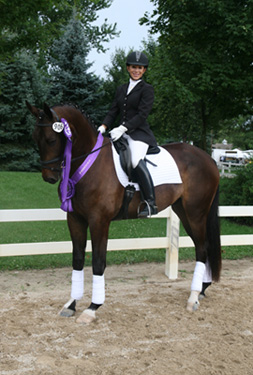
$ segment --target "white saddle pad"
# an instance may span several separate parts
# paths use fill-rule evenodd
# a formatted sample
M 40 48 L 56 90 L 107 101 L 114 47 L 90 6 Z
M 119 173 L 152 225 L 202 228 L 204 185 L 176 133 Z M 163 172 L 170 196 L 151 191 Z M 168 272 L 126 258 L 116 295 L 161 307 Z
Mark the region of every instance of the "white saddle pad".
M 178 184 L 182 183 L 181 177 L 177 166 L 173 158 L 170 153 L 163 148 L 159 147 L 160 149 L 160 153 L 151 155 L 148 155 L 145 157 L 157 166 L 154 166 L 147 162 L 147 166 L 151 175 L 153 180 L 154 186 L 165 184 Z M 114 163 L 116 171 L 117 176 L 121 185 L 125 187 L 130 184 L 130 185 L 134 185 L 136 190 L 140 190 L 138 184 L 136 183 L 129 182 L 128 176 L 126 174 L 123 170 L 121 166 L 119 156 L 113 145 L 112 146 Z

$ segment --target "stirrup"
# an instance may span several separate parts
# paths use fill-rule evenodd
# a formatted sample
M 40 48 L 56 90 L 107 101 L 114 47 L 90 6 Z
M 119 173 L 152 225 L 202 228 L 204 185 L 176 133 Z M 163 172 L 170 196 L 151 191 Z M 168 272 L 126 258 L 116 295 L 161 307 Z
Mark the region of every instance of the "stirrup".
M 157 214 L 158 210 L 156 205 L 150 205 L 148 201 L 145 200 L 139 204 L 137 212 L 137 216 L 140 218 L 149 218 L 153 215 Z M 145 203 L 145 205 L 144 209 L 140 212 L 140 207 L 142 203 Z

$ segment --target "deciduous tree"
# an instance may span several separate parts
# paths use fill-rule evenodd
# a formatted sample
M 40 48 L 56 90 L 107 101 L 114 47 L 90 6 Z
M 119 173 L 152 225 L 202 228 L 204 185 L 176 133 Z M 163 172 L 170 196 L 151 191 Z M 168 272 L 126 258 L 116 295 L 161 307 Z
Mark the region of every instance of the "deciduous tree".
M 188 125 L 188 139 L 193 138 L 203 149 L 207 149 L 207 134 L 218 131 L 223 120 L 252 112 L 252 97 L 253 87 L 252 74 L 253 6 L 253 0 L 151 0 L 157 8 L 150 19 L 146 13 L 141 22 L 150 25 L 152 32 L 160 32 L 159 45 L 160 53 L 153 67 L 157 72 L 156 77 L 157 89 L 163 97 L 163 104 L 166 96 L 168 105 L 163 105 L 166 117 L 177 113 L 182 115 L 184 106 L 192 119 L 199 127 L 199 140 L 195 139 L 195 125 L 193 126 L 194 134 L 190 132 L 191 126 Z M 180 120 L 180 115 L 169 119 L 174 128 Z
M 78 17 L 84 28 L 90 44 L 99 50 L 105 50 L 104 43 L 108 41 L 119 33 L 116 32 L 116 24 L 110 25 L 106 21 L 99 27 L 93 24 L 98 17 L 97 12 L 102 9 L 107 8 L 111 5 L 112 0 L 28 0 L 21 2 L 18 0 L 0 0 L 0 30 L 1 34 L 0 45 L 0 55 L 2 59 L 11 58 L 15 52 L 24 48 L 35 51 L 43 57 L 47 54 L 48 49 L 55 39 L 58 39 L 62 33 L 70 18 L 74 7 L 77 11 Z

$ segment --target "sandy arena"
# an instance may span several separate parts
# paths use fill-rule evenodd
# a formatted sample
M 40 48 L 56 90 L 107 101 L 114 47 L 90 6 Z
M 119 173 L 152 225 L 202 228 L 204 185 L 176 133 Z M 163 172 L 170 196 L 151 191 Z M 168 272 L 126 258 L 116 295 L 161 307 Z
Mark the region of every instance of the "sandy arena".
M 70 290 L 71 268 L 37 271 L 0 272 L 1 321 L 0 352 L 0 375 L 7 375 L 138 375 L 142 374 L 149 375 L 253 375 L 253 295 L 252 291 L 253 279 L 253 258 L 236 261 L 224 261 L 221 282 L 212 286 L 207 292 L 207 298 L 202 302 L 198 311 L 194 313 L 186 312 L 186 304 L 189 294 L 194 263 L 180 262 L 179 267 L 179 278 L 175 281 L 171 281 L 164 275 L 164 264 L 147 264 L 111 266 L 106 269 L 106 301 L 97 314 L 98 319 L 89 326 L 78 325 L 73 318 L 62 318 L 57 313 L 69 298 Z M 79 302 L 76 317 L 89 305 L 91 297 L 91 268 L 85 268 L 85 298 Z

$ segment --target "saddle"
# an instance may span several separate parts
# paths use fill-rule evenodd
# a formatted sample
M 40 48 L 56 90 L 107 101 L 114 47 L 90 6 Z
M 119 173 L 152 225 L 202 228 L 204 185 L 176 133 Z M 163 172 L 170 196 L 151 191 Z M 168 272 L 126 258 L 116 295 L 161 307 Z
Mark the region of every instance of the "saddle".
M 113 143 L 116 150 L 119 155 L 120 163 L 123 170 L 128 177 L 130 182 L 137 182 L 134 176 L 133 170 L 131 162 L 131 153 L 127 139 L 121 137 Z M 122 206 L 118 214 L 113 220 L 126 219 L 128 218 L 128 207 L 133 197 L 136 190 L 133 185 L 126 185 L 124 195 Z M 148 150 L 147 154 L 158 154 L 161 150 L 156 146 L 150 146 Z M 152 164 L 148 159 L 145 159 L 146 162 L 150 162 Z
M 127 175 L 129 179 L 129 181 L 136 182 L 137 182 L 132 173 L 133 169 L 131 163 L 131 152 L 128 143 L 127 139 L 120 137 L 114 144 L 116 150 L 119 155 L 121 167 Z M 158 146 L 149 146 L 147 153 L 147 155 L 157 154 L 161 152 Z M 151 163 L 147 158 L 143 159 L 147 162 Z
M 131 152 L 128 143 L 127 139 L 120 137 L 118 140 L 113 143 L 116 150 L 119 155 L 120 161 L 122 168 L 129 178 L 130 181 L 132 181 L 132 173 L 131 156 Z

